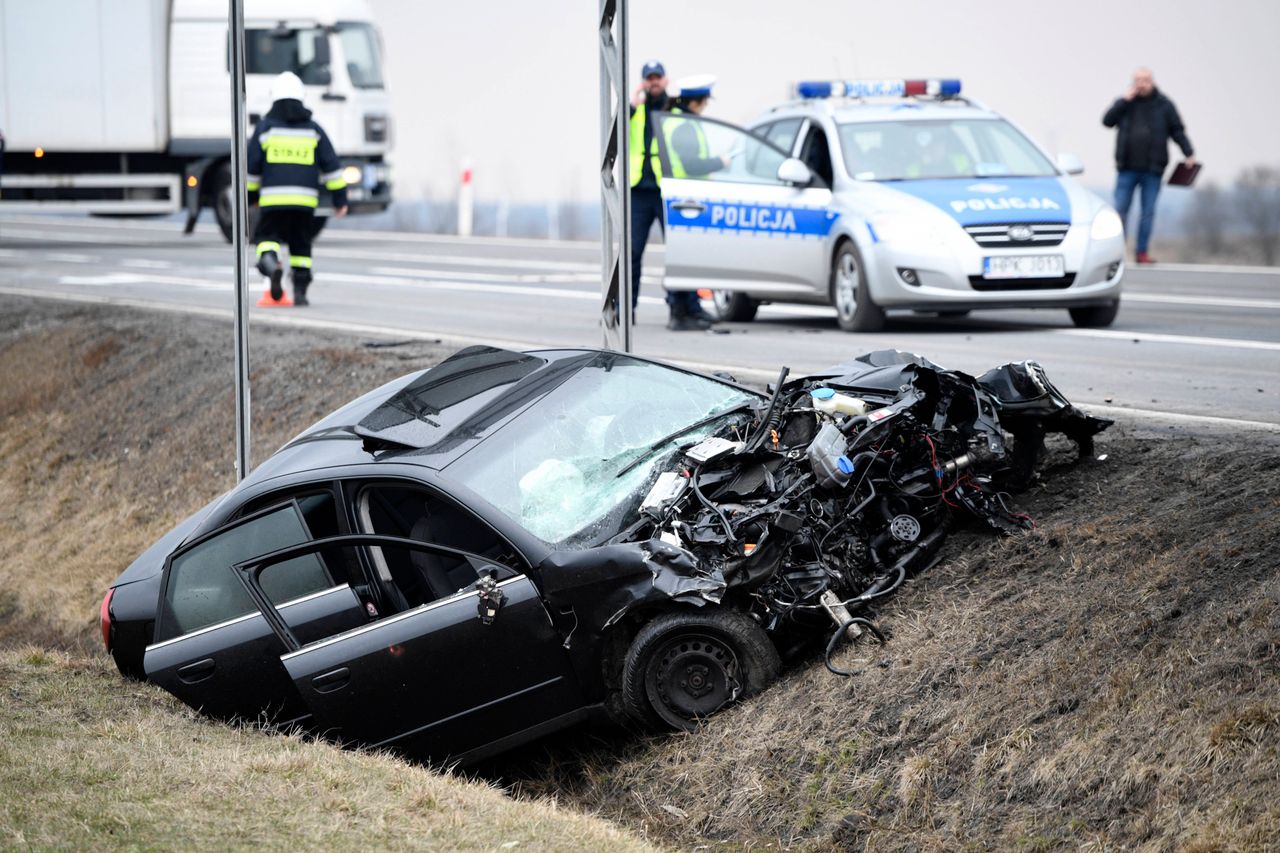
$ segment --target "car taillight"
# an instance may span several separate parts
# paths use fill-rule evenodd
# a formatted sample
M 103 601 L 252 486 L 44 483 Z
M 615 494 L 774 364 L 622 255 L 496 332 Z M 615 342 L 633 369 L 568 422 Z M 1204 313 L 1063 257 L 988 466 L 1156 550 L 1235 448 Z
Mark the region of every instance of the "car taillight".
M 111 625 L 110 604 L 114 591 L 114 587 L 108 590 L 103 599 L 100 610 L 100 623 L 104 645 L 109 653 L 111 650 L 110 633 Z

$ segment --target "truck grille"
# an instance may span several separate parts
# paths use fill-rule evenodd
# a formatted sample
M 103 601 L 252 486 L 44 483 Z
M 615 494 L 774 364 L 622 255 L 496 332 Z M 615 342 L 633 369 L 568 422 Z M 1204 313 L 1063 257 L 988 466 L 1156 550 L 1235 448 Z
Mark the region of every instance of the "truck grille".
M 1056 222 L 1054 223 L 1003 223 L 966 226 L 964 230 L 981 246 L 995 248 L 1012 248 L 1057 246 L 1063 241 L 1070 227 L 1069 222 Z M 1016 239 L 1013 234 L 1017 234 L 1022 239 Z
M 1063 277 L 1047 278 L 986 279 L 981 276 L 969 276 L 971 287 L 976 291 L 985 292 L 1066 289 L 1070 287 L 1076 278 L 1076 273 L 1069 273 Z

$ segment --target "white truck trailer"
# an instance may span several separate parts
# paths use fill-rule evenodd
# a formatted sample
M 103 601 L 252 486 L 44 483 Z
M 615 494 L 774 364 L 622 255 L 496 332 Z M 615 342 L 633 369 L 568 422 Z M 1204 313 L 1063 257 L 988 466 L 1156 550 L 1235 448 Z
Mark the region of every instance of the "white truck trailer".
M 105 215 L 153 215 L 187 211 L 187 233 L 204 207 L 211 207 L 227 240 L 231 234 L 230 151 L 231 124 L 227 0 L 0 0 L 0 131 L 6 140 L 0 177 L 0 210 L 53 211 L 78 210 Z M 381 212 L 391 203 L 391 182 L 386 158 L 391 146 L 390 109 L 381 69 L 381 42 L 367 0 L 245 0 L 247 120 L 249 129 L 270 107 L 270 80 L 281 71 L 294 71 L 306 85 L 306 104 L 330 136 L 345 167 L 351 213 Z M 332 212 L 331 200 L 322 190 L 318 216 Z

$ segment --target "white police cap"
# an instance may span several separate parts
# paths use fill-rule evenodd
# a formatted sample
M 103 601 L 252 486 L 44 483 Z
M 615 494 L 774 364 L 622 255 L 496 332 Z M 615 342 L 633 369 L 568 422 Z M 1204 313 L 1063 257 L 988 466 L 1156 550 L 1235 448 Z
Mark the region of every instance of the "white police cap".
M 676 82 L 677 95 L 682 98 L 702 98 L 711 96 L 712 88 L 716 82 L 716 75 L 706 74 L 688 76 Z

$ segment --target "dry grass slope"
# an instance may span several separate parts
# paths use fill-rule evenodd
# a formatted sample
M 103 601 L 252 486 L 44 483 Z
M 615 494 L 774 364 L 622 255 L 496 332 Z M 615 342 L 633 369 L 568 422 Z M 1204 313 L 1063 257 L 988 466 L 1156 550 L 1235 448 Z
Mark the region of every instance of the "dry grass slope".
M 7 511 L 0 515 L 0 589 L 0 849 L 544 849 L 651 849 L 625 831 L 549 800 L 517 801 L 490 787 L 449 777 L 384 755 L 345 752 L 325 744 L 207 721 L 191 713 L 161 690 L 123 680 L 101 651 L 96 609 L 108 582 L 161 533 L 232 484 L 232 396 L 228 326 L 159 313 L 137 313 L 4 297 L 0 305 L 0 491 Z M 368 352 L 349 339 L 254 328 L 254 455 L 259 461 L 312 420 L 367 389 L 440 358 L 440 350 L 424 345 Z
M 1032 534 L 998 541 L 952 539 L 946 559 L 883 610 L 879 622 L 893 633 L 888 646 L 847 649 L 837 662 L 862 672 L 840 681 L 817 666 L 801 667 L 759 699 L 711 721 L 695 736 L 654 739 L 615 756 L 587 751 L 575 762 L 520 783 L 523 791 L 572 790 L 577 802 L 677 846 L 712 839 L 730 844 L 887 850 L 1025 849 L 1260 850 L 1280 848 L 1280 497 L 1280 452 L 1227 440 L 1157 439 L 1115 431 L 1098 443 L 1108 462 L 1053 472 L 1024 502 L 1043 522 Z

